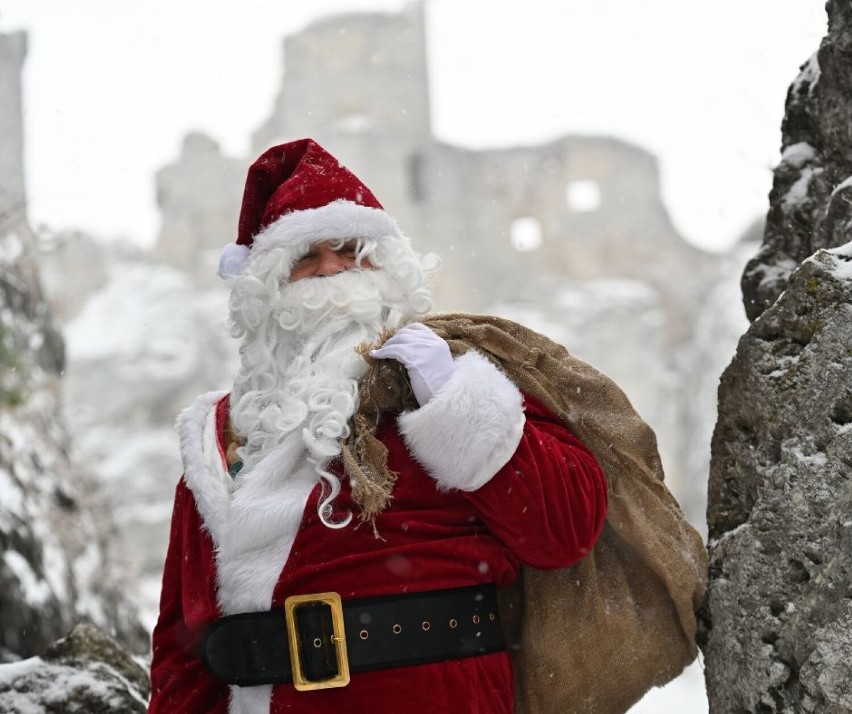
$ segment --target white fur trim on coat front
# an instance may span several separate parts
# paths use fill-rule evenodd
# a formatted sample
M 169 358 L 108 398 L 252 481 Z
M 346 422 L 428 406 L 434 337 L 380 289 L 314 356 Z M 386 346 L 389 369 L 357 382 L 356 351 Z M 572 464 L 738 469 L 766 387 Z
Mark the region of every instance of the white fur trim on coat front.
M 178 418 L 177 425 L 184 468 L 184 479 L 195 497 L 196 506 L 203 521 L 214 542 L 221 540 L 223 527 L 226 520 L 232 482 L 224 468 L 219 471 L 210 468 L 210 457 L 216 455 L 212 463 L 221 462 L 216 441 L 215 418 L 216 404 L 225 396 L 226 392 L 211 392 L 199 396 L 192 405 L 183 411 Z M 211 422 L 213 438 L 211 445 Z M 211 446 L 216 448 L 211 455 Z
M 299 432 L 292 433 L 249 472 L 240 472 L 235 480 L 228 475 L 223 448 L 216 429 L 216 406 L 225 393 L 216 392 L 203 395 L 180 415 L 178 422 L 186 482 L 194 497 L 200 515 L 214 542 L 216 562 L 217 602 L 225 615 L 270 609 L 274 588 L 286 563 L 297 534 L 308 498 L 318 479 L 313 466 L 307 462 L 305 446 Z M 271 698 L 272 686 L 244 687 L 232 686 L 229 707 L 231 714 L 268 714 Z
M 225 615 L 270 608 L 274 587 L 285 564 L 298 530 L 309 494 L 318 481 L 314 467 L 307 461 L 304 443 L 298 431 L 291 434 L 248 472 L 242 470 L 234 480 L 227 472 L 223 450 L 215 430 L 216 405 L 225 393 L 205 394 L 179 416 L 179 427 L 186 482 L 193 494 L 200 515 L 215 544 L 217 573 L 217 600 Z
M 454 375 L 429 402 L 417 410 L 400 415 L 398 423 L 411 454 L 436 480 L 442 488 L 474 491 L 489 481 L 511 458 L 519 444 L 525 423 L 521 393 L 512 382 L 495 366 L 482 355 L 472 351 L 455 360 Z

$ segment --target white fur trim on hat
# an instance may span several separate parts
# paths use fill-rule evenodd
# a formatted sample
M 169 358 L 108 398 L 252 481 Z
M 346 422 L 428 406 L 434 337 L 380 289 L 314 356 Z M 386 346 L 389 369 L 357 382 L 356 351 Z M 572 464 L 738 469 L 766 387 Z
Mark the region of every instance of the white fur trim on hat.
M 380 238 L 386 236 L 401 236 L 400 231 L 396 223 L 385 211 L 365 206 L 343 199 L 339 199 L 321 207 L 297 211 L 284 215 L 262 230 L 254 239 L 253 250 L 268 250 L 276 247 L 306 245 L 328 240 L 362 238 Z
M 455 360 L 455 373 L 432 399 L 419 409 L 401 415 L 398 420 L 400 430 L 413 456 L 435 479 L 442 488 L 473 491 L 484 485 L 511 459 L 521 439 L 525 422 L 522 396 L 513 383 L 495 366 L 479 353 L 471 351 Z
M 253 251 L 267 251 L 275 248 L 308 246 L 318 242 L 337 239 L 380 238 L 388 236 L 403 237 L 397 223 L 384 211 L 342 199 L 338 199 L 322 207 L 297 211 L 284 215 L 263 229 L 254 239 L 251 249 L 246 245 L 229 244 L 223 249 L 217 273 L 222 280 L 235 277 L 243 272 Z

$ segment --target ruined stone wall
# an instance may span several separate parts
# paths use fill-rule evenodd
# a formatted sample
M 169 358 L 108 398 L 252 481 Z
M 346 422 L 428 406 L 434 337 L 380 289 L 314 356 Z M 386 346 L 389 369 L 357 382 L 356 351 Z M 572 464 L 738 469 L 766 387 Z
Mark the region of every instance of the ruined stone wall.
M 256 132 L 252 142 L 256 154 L 280 141 L 315 135 L 318 128 L 335 128 L 346 131 L 425 139 L 431 135 L 423 3 L 413 3 L 398 13 L 363 13 L 335 16 L 314 22 L 303 31 L 287 37 L 284 42 L 283 64 L 286 80 L 282 85 L 269 120 Z
M 509 286 L 530 275 L 565 278 L 580 281 L 614 277 L 647 282 L 660 293 L 671 323 L 670 345 L 688 338 L 688 318 L 719 259 L 687 244 L 673 227 L 661 200 L 659 176 L 655 158 L 644 150 L 617 139 L 601 137 L 565 137 L 545 145 L 477 153 L 473 158 L 475 164 L 474 193 L 480 194 L 478 220 L 487 215 L 491 223 L 476 234 L 480 254 L 492 256 L 486 267 L 506 274 L 493 276 Z M 540 231 L 540 246 L 520 245 L 523 235 L 516 231 L 518 219 L 532 221 Z M 526 271 L 515 269 L 521 257 Z M 689 270 L 690 279 L 675 279 Z
M 743 280 L 744 303 L 753 323 L 741 339 L 734 360 L 723 375 L 719 391 L 719 418 L 713 438 L 708 510 L 711 585 L 703 618 L 709 707 L 713 713 L 770 712 L 840 714 L 852 712 L 852 382 L 852 90 L 852 5 L 847 1 L 828 0 L 829 30 L 816 55 L 804 64 L 789 93 L 783 131 L 783 158 L 776 170 L 763 246 L 747 268 Z
M 243 184 L 248 162 L 224 156 L 215 141 L 201 133 L 193 132 L 185 137 L 179 158 L 175 162 L 160 169 L 156 175 L 157 201 L 161 214 L 161 223 L 155 250 L 156 258 L 196 276 L 199 281 L 213 281 L 222 246 L 235 240 Z
M 20 225 L 26 221 L 26 209 L 24 185 L 23 148 L 23 122 L 21 73 L 27 50 L 27 37 L 22 31 L 9 34 L 0 34 L 0 135 L 2 139 L 0 143 L 0 220 L 8 227 Z
M 579 280 L 615 277 L 650 281 L 660 293 L 673 319 L 673 342 L 688 338 L 688 315 L 718 261 L 705 252 L 689 246 L 675 230 L 662 203 L 656 160 L 648 152 L 622 141 L 601 137 L 566 137 L 541 145 L 475 152 L 440 143 L 431 135 L 422 4 L 414 4 L 398 14 L 347 14 L 322 20 L 287 38 L 283 80 L 274 111 L 253 138 L 256 153 L 275 143 L 311 135 L 357 172 L 421 250 L 438 252 L 445 262 L 436 284 L 437 306 L 442 309 L 482 310 L 494 301 L 528 297 L 531 274 Z M 199 263 L 199 248 L 232 241 L 236 223 L 234 202 L 241 194 L 241 180 L 224 167 L 231 162 L 196 137 L 186 145 L 180 159 L 158 175 L 158 196 L 164 219 L 157 254 L 180 267 Z M 519 228 L 537 231 L 535 246 Z M 687 269 L 688 280 L 674 279 Z

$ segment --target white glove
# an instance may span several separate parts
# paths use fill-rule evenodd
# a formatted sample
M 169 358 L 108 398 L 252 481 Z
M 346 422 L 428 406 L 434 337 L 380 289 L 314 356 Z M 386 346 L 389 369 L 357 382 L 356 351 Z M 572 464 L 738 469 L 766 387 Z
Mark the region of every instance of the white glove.
M 406 367 L 414 394 L 420 406 L 425 405 L 452 377 L 454 370 L 454 363 L 448 344 L 422 323 L 412 323 L 400 329 L 378 349 L 371 351 L 370 356 L 380 359 L 395 359 Z

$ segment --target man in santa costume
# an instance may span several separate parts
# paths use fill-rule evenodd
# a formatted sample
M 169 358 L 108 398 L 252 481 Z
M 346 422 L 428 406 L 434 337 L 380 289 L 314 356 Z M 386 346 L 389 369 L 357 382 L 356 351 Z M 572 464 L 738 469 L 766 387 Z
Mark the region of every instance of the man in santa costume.
M 593 454 L 539 402 L 521 392 L 491 360 L 474 350 L 454 359 L 446 342 L 421 322 L 431 306 L 426 275 L 433 261 L 417 253 L 368 188 L 317 144 L 307 138 L 269 149 L 249 169 L 236 244 L 225 249 L 219 273 L 229 282 L 233 335 L 241 339 L 241 364 L 230 393 L 206 393 L 180 415 L 179 428 L 185 472 L 177 487 L 158 620 L 153 637 L 151 712 L 194 714 L 284 712 L 510 714 L 514 708 L 512 667 L 501 634 L 494 590 L 512 584 L 522 563 L 546 570 L 577 562 L 592 549 L 602 529 L 607 507 L 607 481 Z M 387 499 L 365 519 L 363 492 L 356 493 L 342 452 L 352 440 L 366 373 L 377 363 L 400 365 L 410 382 L 411 408 L 381 415 L 373 432 L 393 481 Z

